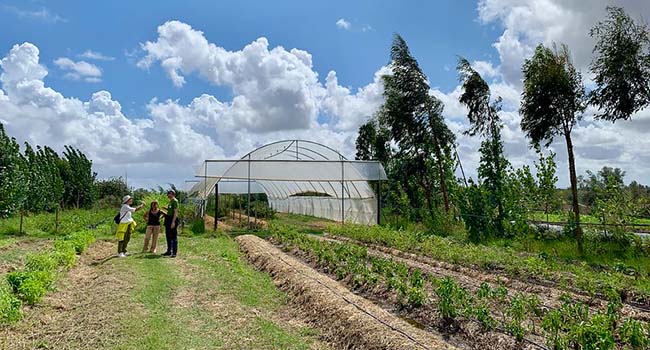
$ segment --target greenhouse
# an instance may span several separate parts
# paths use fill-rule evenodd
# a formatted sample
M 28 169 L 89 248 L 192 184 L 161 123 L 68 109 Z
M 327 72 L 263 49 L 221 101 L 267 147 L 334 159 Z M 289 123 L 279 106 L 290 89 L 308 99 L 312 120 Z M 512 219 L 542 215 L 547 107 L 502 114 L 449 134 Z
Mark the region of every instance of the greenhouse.
M 272 208 L 278 212 L 308 215 L 343 222 L 371 225 L 380 222 L 379 209 L 381 205 L 381 195 L 376 195 L 372 185 L 378 186 L 387 178 L 382 165 L 376 161 L 366 161 L 348 160 L 336 150 L 315 142 L 303 140 L 285 140 L 268 144 L 256 149 L 237 160 L 205 160 L 195 173 L 199 181 L 195 183 L 190 191 L 198 200 L 205 203 L 211 193 L 220 194 L 244 194 L 248 196 L 250 209 L 250 193 L 265 193 Z

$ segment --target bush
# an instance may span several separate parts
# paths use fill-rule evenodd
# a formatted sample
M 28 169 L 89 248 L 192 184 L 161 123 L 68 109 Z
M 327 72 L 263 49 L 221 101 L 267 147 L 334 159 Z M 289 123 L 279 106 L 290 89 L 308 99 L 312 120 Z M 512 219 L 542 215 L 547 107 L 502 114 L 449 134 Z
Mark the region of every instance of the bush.
M 81 231 L 71 234 L 64 239 L 72 243 L 74 247 L 77 254 L 83 253 L 87 247 L 95 241 L 95 235 L 90 231 L 85 230 Z
M 23 271 L 19 272 L 13 272 L 7 275 L 7 280 L 11 286 L 14 292 L 19 298 L 32 305 L 40 301 L 51 287 L 53 282 L 53 276 L 52 272 L 46 271 Z
M 22 302 L 16 296 L 12 294 L 11 290 L 3 283 L 0 287 L 0 324 L 18 321 L 22 318 L 22 314 L 21 310 Z
M 201 234 L 205 233 L 205 222 L 203 218 L 199 218 L 195 220 L 194 220 L 191 225 L 191 229 L 192 233 L 197 234 Z
M 25 266 L 27 271 L 44 271 L 51 272 L 56 271 L 58 265 L 56 261 L 51 253 L 37 253 L 27 255 Z
M 53 256 L 58 266 L 62 267 L 67 269 L 73 266 L 76 261 L 76 251 L 75 247 L 72 242 L 60 239 L 57 239 L 54 244 L 54 251 Z

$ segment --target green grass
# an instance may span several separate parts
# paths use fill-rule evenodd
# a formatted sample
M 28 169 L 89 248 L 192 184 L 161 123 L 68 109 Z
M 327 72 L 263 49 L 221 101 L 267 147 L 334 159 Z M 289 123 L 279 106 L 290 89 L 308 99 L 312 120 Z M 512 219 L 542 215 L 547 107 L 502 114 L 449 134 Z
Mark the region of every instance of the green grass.
M 56 213 L 26 214 L 23 218 L 23 234 L 32 237 L 47 237 L 56 234 L 67 234 L 87 228 L 91 225 L 95 225 L 101 221 L 110 222 L 118 209 L 97 209 L 89 210 L 79 209 L 60 211 L 58 233 L 56 225 Z M 20 215 L 9 218 L 0 220 L 0 237 L 6 236 L 17 235 L 20 233 Z
M 548 216 L 548 221 L 553 222 L 559 222 L 563 223 L 567 221 L 566 214 L 550 213 Z M 589 224 L 597 224 L 601 222 L 596 216 L 585 214 L 580 215 L 581 222 Z M 531 212 L 529 219 L 539 221 L 547 221 L 547 215 L 543 212 Z M 650 218 L 635 218 L 632 224 L 650 225 Z
M 179 256 L 177 260 L 139 254 L 130 258 L 117 260 L 115 264 L 126 274 L 133 284 L 132 300 L 141 305 L 142 312 L 135 311 L 123 320 L 124 335 L 116 337 L 117 344 L 112 344 L 115 349 L 307 349 L 318 332 L 306 328 L 294 329 L 278 321 L 277 314 L 285 311 L 286 296 L 274 286 L 269 276 L 255 270 L 242 259 L 236 244 L 230 237 L 221 235 L 214 237 L 180 237 Z M 136 236 L 131 246 L 131 252 L 139 249 L 142 241 L 141 236 Z

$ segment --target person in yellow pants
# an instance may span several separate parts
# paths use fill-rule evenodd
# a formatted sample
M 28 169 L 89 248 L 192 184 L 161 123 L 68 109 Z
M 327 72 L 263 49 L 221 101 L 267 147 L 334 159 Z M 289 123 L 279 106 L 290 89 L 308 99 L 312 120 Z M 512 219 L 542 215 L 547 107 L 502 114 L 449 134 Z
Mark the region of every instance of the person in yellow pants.
M 132 216 L 133 213 L 141 209 L 145 206 L 144 202 L 136 207 L 132 207 L 133 199 L 130 195 L 123 196 L 122 205 L 120 212 L 120 222 L 117 229 L 116 234 L 118 241 L 118 257 L 122 258 L 127 256 L 127 246 L 130 240 L 130 236 L 135 229 L 136 223 Z

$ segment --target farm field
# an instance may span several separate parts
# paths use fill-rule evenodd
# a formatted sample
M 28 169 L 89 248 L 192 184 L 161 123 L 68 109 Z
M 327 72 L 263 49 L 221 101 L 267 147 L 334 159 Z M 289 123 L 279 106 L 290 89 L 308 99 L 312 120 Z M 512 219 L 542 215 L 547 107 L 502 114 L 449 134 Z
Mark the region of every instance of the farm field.
M 177 259 L 165 259 L 157 255 L 135 253 L 142 247 L 142 235 L 137 233 L 130 246 L 131 256 L 125 259 L 116 259 L 109 229 L 96 231 L 98 240 L 88 247 L 71 269 L 60 273 L 51 291 L 34 306 L 23 305 L 23 320 L 2 325 L 0 349 L 176 349 L 185 348 L 208 349 L 330 349 L 328 345 L 318 339 L 318 331 L 308 327 L 286 303 L 286 297 L 273 286 L 269 277 L 256 271 L 242 259 L 233 238 L 222 235 L 211 237 L 181 237 L 180 254 Z M 27 251 L 45 250 L 54 238 L 33 238 L 28 235 L 25 239 L 3 238 L 2 263 L 7 263 L 8 257 L 21 256 Z M 11 268 L 20 268 L 20 260 L 13 259 Z

